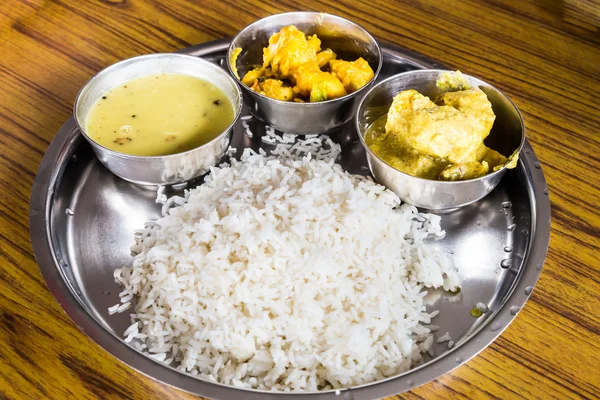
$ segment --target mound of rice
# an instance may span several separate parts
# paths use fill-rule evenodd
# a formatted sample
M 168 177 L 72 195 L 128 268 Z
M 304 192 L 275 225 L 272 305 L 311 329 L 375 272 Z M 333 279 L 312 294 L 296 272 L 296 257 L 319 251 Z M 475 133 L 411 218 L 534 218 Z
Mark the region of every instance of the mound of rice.
M 396 195 L 370 179 L 348 174 L 333 161 L 304 158 L 277 159 L 246 150 L 240 161 L 212 169 L 204 184 L 168 202 L 175 206 L 165 211 L 165 215 L 137 233 L 133 266 L 115 270 L 115 279 L 124 286 L 120 304 L 110 311 L 122 312 L 135 297 L 137 301 L 131 327 L 125 333 L 126 341 L 179 369 L 211 380 L 240 387 L 290 391 L 310 391 L 353 386 L 388 377 L 407 370 L 422 360 L 423 353 L 431 350 L 434 339 L 430 322 L 437 312 L 428 315 L 423 300 L 427 287 L 454 289 L 461 280 L 446 254 L 432 250 L 426 242 L 427 237 L 443 237 L 438 216 L 419 214 L 415 208 L 401 204 Z

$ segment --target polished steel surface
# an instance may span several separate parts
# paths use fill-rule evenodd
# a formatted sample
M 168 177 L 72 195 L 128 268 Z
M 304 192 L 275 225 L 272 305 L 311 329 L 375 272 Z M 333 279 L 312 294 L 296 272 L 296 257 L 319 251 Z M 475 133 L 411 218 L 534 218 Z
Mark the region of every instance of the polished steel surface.
M 184 182 L 202 175 L 222 158 L 229 145 L 234 126 L 242 109 L 242 95 L 237 84 L 223 68 L 197 57 L 181 54 L 166 53 L 140 56 L 121 61 L 103 70 L 88 81 L 78 94 L 74 107 L 75 119 L 83 135 L 90 143 L 99 160 L 111 171 L 118 176 L 128 181 L 144 185 L 160 185 Z M 199 77 L 211 82 L 221 89 L 230 100 L 234 109 L 234 120 L 224 131 L 211 141 L 197 148 L 185 152 L 163 156 L 135 156 L 111 150 L 93 141 L 85 131 L 87 116 L 92 106 L 102 95 L 115 86 L 137 77 L 162 73 L 177 73 Z
M 447 233 L 445 238 L 433 244 L 440 250 L 450 253 L 463 272 L 465 280 L 462 291 L 454 296 L 441 291 L 431 291 L 427 297 L 428 309 L 442 311 L 433 321 L 439 328 L 440 336 L 448 331 L 457 344 L 449 351 L 445 343 L 435 345 L 435 358 L 408 372 L 386 380 L 341 391 L 338 397 L 334 391 L 316 393 L 290 394 L 243 390 L 210 382 L 179 372 L 144 355 L 123 342 L 122 334 L 130 323 L 128 313 L 108 315 L 107 308 L 117 303 L 120 287 L 113 280 L 113 269 L 132 262 L 129 248 L 133 241 L 133 230 L 143 226 L 145 220 L 159 216 L 160 208 L 155 201 L 155 191 L 123 181 L 105 169 L 95 156 L 91 147 L 81 136 L 74 121 L 70 119 L 60 130 L 48 149 L 37 174 L 32 192 L 30 218 L 32 242 L 38 264 L 49 288 L 71 319 L 93 340 L 113 355 L 144 374 L 189 392 L 217 399 L 271 399 L 285 397 L 320 399 L 372 399 L 405 391 L 437 378 L 464 363 L 491 343 L 513 320 L 530 295 L 542 269 L 548 245 L 550 221 L 550 207 L 545 180 L 538 161 L 529 144 L 525 143 L 518 168 L 508 171 L 498 186 L 484 199 L 442 216 L 442 225 Z M 338 162 L 351 173 L 369 174 L 364 151 L 352 122 L 331 137 L 344 148 Z M 412 69 L 436 66 L 423 57 L 396 47 L 383 45 L 384 65 L 381 78 Z M 250 139 L 241 123 L 235 124 L 232 147 L 272 148 L 259 140 L 265 126 L 254 119 L 249 122 L 254 135 Z M 195 46 L 183 51 L 222 64 L 229 41 L 223 40 Z M 480 301 L 490 308 L 481 318 L 472 318 L 470 311 Z
M 367 129 L 375 120 L 387 113 L 395 95 L 404 90 L 413 89 L 434 100 L 441 92 L 436 86 L 436 81 L 441 73 L 447 71 L 439 69 L 425 69 L 400 73 L 375 85 L 363 98 L 355 118 L 356 125 L 361 143 L 365 149 L 369 167 L 376 180 L 391 189 L 404 201 L 429 210 L 438 211 L 459 208 L 481 199 L 490 193 L 498 184 L 506 172 L 506 167 L 479 178 L 461 181 L 439 181 L 415 177 L 397 170 L 376 156 L 365 143 L 364 136 Z M 515 151 L 520 151 L 525 141 L 525 128 L 523 120 L 517 108 L 503 93 L 480 79 L 464 74 L 472 86 L 477 86 L 486 93 L 496 116 L 493 127 L 484 143 L 508 157 Z
M 250 25 L 240 32 L 232 41 L 228 51 L 227 60 L 228 67 L 232 72 L 231 53 L 235 48 L 243 49 L 236 62 L 240 78 L 250 69 L 262 65 L 263 48 L 267 46 L 269 37 L 285 26 L 294 25 L 308 35 L 316 34 L 322 40 L 321 49 L 333 49 L 340 59 L 353 60 L 362 57 L 367 60 L 377 76 L 382 64 L 382 56 L 378 44 L 370 34 L 358 25 L 343 18 L 328 14 L 312 12 L 292 12 L 266 17 Z M 257 118 L 286 133 L 306 134 L 327 133 L 340 127 L 354 116 L 360 97 L 371 85 L 374 80 L 355 92 L 340 98 L 316 103 L 299 103 L 276 100 L 257 93 L 239 82 L 244 92 L 244 100 L 252 114 Z

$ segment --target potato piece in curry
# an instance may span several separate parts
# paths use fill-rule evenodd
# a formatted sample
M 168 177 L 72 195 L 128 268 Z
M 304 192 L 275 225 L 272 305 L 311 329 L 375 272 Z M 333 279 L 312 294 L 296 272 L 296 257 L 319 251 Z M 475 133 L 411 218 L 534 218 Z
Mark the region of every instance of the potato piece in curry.
M 458 70 L 455 74 L 442 74 L 437 85 L 444 90 L 453 90 L 441 94 L 434 101 L 414 90 L 405 90 L 396 95 L 387 114 L 371 126 L 365 136 L 366 143 L 376 155 L 398 170 L 422 178 L 454 181 L 476 178 L 503 167 L 514 168 L 518 155 L 514 154 L 508 159 L 500 153 L 485 146 L 483 142 L 490 132 L 495 119 L 491 104 L 483 91 L 476 87 L 470 87 L 467 81 Z
M 307 36 L 291 24 L 283 28 L 269 38 L 269 45 L 263 49 L 263 65 L 247 72 L 242 79 L 242 83 L 258 93 L 278 100 L 303 102 L 308 101 L 313 102 L 324 101 L 342 97 L 359 89 L 365 85 L 374 77 L 374 73 L 367 61 L 361 58 L 354 61 L 338 60 L 335 52 L 330 49 L 321 50 L 321 42 L 317 35 Z M 241 50 L 236 49 L 236 60 Z

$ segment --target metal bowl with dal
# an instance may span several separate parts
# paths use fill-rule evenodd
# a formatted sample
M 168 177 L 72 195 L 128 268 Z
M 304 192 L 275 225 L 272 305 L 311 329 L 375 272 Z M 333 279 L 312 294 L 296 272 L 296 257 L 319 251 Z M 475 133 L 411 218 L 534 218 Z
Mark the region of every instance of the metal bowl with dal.
M 144 185 L 165 185 L 185 182 L 204 174 L 223 157 L 229 146 L 234 126 L 238 119 L 242 108 L 242 95 L 237 85 L 227 72 L 215 64 L 197 57 L 182 54 L 161 53 L 135 57 L 121 61 L 103 70 L 88 81 L 78 94 L 74 107 L 74 116 L 82 135 L 91 145 L 94 152 L 105 167 L 119 177 L 131 182 Z M 138 156 L 122 153 L 107 148 L 92 140 L 86 131 L 86 119 L 96 100 L 113 87 L 138 77 L 164 73 L 172 73 L 194 76 L 210 82 L 222 90 L 230 101 L 234 110 L 234 118 L 224 131 L 210 141 L 196 148 L 179 153 L 161 156 Z
M 478 178 L 459 181 L 441 181 L 416 177 L 397 170 L 378 157 L 366 144 L 364 136 L 369 126 L 380 117 L 388 112 L 394 96 L 402 91 L 413 89 L 432 99 L 442 93 L 436 86 L 437 78 L 447 70 L 426 69 L 406 72 L 391 77 L 377 84 L 363 98 L 355 118 L 359 138 L 365 150 L 369 167 L 376 180 L 395 192 L 403 201 L 428 210 L 450 210 L 465 206 L 481 199 L 491 192 L 499 183 L 506 171 L 505 167 Z M 479 87 L 487 96 L 496 117 L 490 134 L 485 141 L 486 145 L 508 157 L 517 149 L 519 153 L 525 141 L 525 126 L 520 112 L 508 97 L 491 85 L 477 78 L 464 74 L 471 85 Z
M 238 75 L 239 83 L 244 92 L 244 100 L 252 114 L 257 118 L 283 132 L 298 134 L 312 134 L 329 133 L 352 119 L 361 97 L 376 80 L 383 62 L 381 51 L 375 39 L 364 29 L 358 25 L 343 18 L 323 13 L 311 12 L 291 12 L 271 16 L 262 19 L 250 25 L 237 34 L 229 46 L 226 61 L 229 69 L 234 76 Z M 263 63 L 263 48 L 267 46 L 271 36 L 290 24 L 294 25 L 307 35 L 316 35 L 322 40 L 321 49 L 330 48 L 343 60 L 354 60 L 362 56 L 369 63 L 375 74 L 369 83 L 358 90 L 342 97 L 326 101 L 310 103 L 299 103 L 273 99 L 253 91 L 239 80 L 249 70 Z M 232 53 L 238 48 L 243 49 L 236 60 Z

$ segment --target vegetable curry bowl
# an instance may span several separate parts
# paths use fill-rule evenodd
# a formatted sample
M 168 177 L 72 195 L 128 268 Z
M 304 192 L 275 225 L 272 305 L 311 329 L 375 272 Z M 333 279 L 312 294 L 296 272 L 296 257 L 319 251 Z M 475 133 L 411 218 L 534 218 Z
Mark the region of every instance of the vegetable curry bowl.
M 360 97 L 374 82 L 382 65 L 381 52 L 374 38 L 365 30 L 356 24 L 337 16 L 313 12 L 293 12 L 267 17 L 249 25 L 234 38 L 228 50 L 227 63 L 231 72 L 239 81 L 244 93 L 244 98 L 254 116 L 277 129 L 287 133 L 302 134 L 329 133 L 349 121 L 356 111 Z
M 451 71 L 430 69 L 405 72 L 391 77 L 375 85 L 362 99 L 355 120 L 361 143 L 365 150 L 369 167 L 376 180 L 397 194 L 401 200 L 421 208 L 435 211 L 456 209 L 472 203 L 486 196 L 496 187 L 507 170 L 516 167 L 519 154 L 525 139 L 525 127 L 519 110 L 502 92 L 486 82 L 465 74 L 458 75 L 464 82 L 464 87 L 446 87 L 440 84 L 447 77 L 457 77 Z

